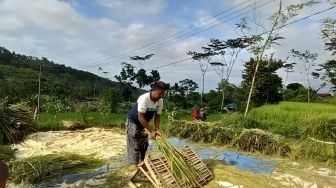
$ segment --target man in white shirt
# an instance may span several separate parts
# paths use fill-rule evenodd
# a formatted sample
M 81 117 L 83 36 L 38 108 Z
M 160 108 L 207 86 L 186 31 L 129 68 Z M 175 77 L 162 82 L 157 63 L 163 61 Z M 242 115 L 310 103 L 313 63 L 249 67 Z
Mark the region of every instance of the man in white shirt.
M 127 157 L 129 162 L 133 164 L 138 164 L 143 161 L 148 147 L 148 134 L 144 131 L 147 130 L 151 138 L 156 140 L 156 136 L 160 134 L 159 130 L 160 122 L 160 116 L 162 112 L 163 104 L 163 98 L 165 94 L 165 91 L 169 89 L 169 85 L 161 81 L 155 81 L 151 86 L 151 91 L 144 94 L 139 97 L 136 104 L 134 106 L 128 113 L 128 119 L 126 123 L 127 141 Z M 154 116 L 154 127 L 150 126 L 149 123 Z

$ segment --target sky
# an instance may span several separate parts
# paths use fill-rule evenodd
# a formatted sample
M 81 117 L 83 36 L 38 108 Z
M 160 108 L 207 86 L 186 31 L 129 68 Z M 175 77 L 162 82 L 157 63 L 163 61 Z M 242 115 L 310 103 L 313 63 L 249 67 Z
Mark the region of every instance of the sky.
M 121 62 L 126 62 L 134 65 L 136 70 L 140 68 L 137 62 L 131 61 L 130 56 L 154 54 L 155 55 L 144 64 L 146 70 L 156 69 L 160 72 L 161 80 L 172 84 L 186 78 L 194 80 L 199 86 L 199 92 L 202 88 L 202 76 L 199 64 L 190 60 L 180 61 L 191 57 L 187 55 L 188 51 L 200 52 L 202 46 L 206 46 L 211 38 L 226 40 L 243 36 L 236 26 L 244 17 L 249 20 L 254 34 L 262 33 L 270 28 L 270 22 L 268 18 L 278 9 L 279 1 L 275 0 L 138 0 L 0 0 L 0 45 L 11 51 L 30 56 L 45 57 L 56 63 L 91 72 L 98 75 L 115 81 L 114 76 L 121 72 Z M 274 53 L 275 58 L 285 60 L 293 48 L 302 51 L 308 50 L 319 55 L 315 64 L 322 64 L 336 56 L 330 56 L 330 52 L 324 50 L 324 44 L 320 34 L 322 19 L 327 17 L 336 18 L 336 8 L 308 18 L 280 29 L 280 36 L 285 38 L 279 41 L 279 45 L 273 45 L 265 54 Z M 232 71 L 229 81 L 234 84 L 239 85 L 242 80 L 243 63 L 253 56 L 244 49 L 239 55 Z M 336 0 L 322 0 L 317 4 L 300 11 L 298 16 L 292 18 L 290 22 L 329 8 L 336 5 Z M 297 60 L 290 58 L 288 62 L 297 62 L 293 73 L 289 74 L 287 83 L 299 82 L 307 86 L 307 78 L 303 67 Z M 214 68 L 210 66 L 205 75 L 205 91 L 215 90 L 220 79 Z M 283 0 L 283 7 L 293 4 L 307 2 L 303 0 Z M 322 82 L 318 80 L 312 80 L 312 87 L 317 89 Z M 278 76 L 285 78 L 284 70 L 278 70 Z M 220 61 L 219 57 L 214 57 L 212 61 Z M 265 26 L 265 28 L 259 27 L 255 23 Z M 321 91 L 329 91 L 328 86 Z M 104 71 L 97 71 L 100 66 Z

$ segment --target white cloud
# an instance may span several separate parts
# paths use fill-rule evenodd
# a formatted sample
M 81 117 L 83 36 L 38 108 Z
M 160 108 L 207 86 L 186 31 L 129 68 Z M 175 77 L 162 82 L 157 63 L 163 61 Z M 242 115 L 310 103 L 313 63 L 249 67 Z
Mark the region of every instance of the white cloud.
M 143 56 L 151 53 L 155 54 L 144 67 L 148 69 L 164 65 L 189 57 L 185 52 L 192 51 L 200 51 L 202 46 L 205 46 L 209 39 L 215 36 L 223 40 L 230 38 L 234 35 L 233 29 L 234 22 L 226 23 L 215 29 L 211 29 L 205 34 L 196 35 L 188 38 L 175 36 L 167 40 L 171 42 L 162 44 L 167 37 L 186 28 L 184 27 L 168 25 L 164 21 L 160 24 L 130 22 L 131 24 L 120 23 L 110 18 L 92 18 L 81 14 L 69 1 L 43 0 L 28 1 L 24 0 L 2 0 L 0 4 L 0 37 L 1 45 L 12 51 L 23 54 L 40 57 L 46 57 L 54 62 L 97 73 L 98 66 L 95 62 L 100 63 L 105 71 L 110 72 L 108 76 L 110 78 L 119 73 L 121 69 L 120 62 L 125 61 L 129 62 L 129 56 L 138 55 Z M 318 21 L 321 17 L 313 19 L 314 23 L 302 25 L 298 24 L 285 28 L 282 32 L 286 39 L 281 42 L 281 47 L 276 47 L 277 57 L 284 59 L 291 48 L 312 50 L 320 54 L 321 62 L 329 58 L 324 50 L 323 43 L 319 36 L 319 25 Z M 150 3 L 127 1 L 114 1 L 100 0 L 100 3 L 110 3 L 104 5 L 116 10 L 115 14 L 123 14 L 142 15 L 159 14 L 167 2 L 162 0 Z M 195 80 L 201 88 L 202 79 L 198 64 L 190 60 L 158 69 L 162 79 L 171 83 L 188 78 Z M 249 54 L 241 55 L 233 71 L 230 81 L 236 84 L 240 83 L 244 60 L 248 60 Z M 214 70 L 210 68 L 205 77 L 206 82 L 205 90 L 216 89 L 219 79 Z M 160 45 L 149 46 L 152 50 L 141 50 L 131 54 L 125 53 L 157 41 L 161 41 Z M 209 18 L 212 14 L 205 10 L 195 14 L 195 19 L 200 21 Z M 292 82 L 299 81 L 299 76 L 292 75 L 290 78 Z M 125 54 L 120 58 L 111 59 L 120 54 Z M 126 11 L 127 6 L 133 6 Z M 145 12 L 136 13 L 141 10 Z
M 73 28 L 80 28 L 85 22 L 83 18 L 80 15 L 73 11 L 72 7 L 69 4 L 55 0 L 50 0 L 46 1 L 42 0 L 31 1 L 15 0 L 6 0 L 1 4 L 0 11 L 1 16 L 12 17 L 19 20 L 27 26 L 33 25 L 44 29 L 57 30 L 71 33 L 76 32 Z
M 148 15 L 153 15 L 157 14 L 164 8 L 166 4 L 166 0 L 111 0 L 98 0 L 98 1 L 101 5 L 109 8 L 111 12 L 112 15 L 123 16 L 135 16 L 133 17 Z

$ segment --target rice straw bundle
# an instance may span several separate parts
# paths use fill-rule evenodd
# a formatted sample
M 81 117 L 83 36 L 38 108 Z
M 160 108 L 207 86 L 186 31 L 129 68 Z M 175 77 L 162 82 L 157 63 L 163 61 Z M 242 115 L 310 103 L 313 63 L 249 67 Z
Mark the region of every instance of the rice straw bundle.
M 237 148 L 245 151 L 252 152 L 261 152 L 265 154 L 278 154 L 283 156 L 288 155 L 289 152 L 290 154 L 290 149 L 288 145 L 284 143 L 283 137 L 265 131 L 260 129 L 244 129 L 238 137 L 234 140 L 233 140 L 231 144 Z
M 90 169 L 96 168 L 104 164 L 104 161 L 82 156 L 73 154 L 47 154 L 49 155 L 31 157 L 23 160 L 10 162 L 10 169 L 11 167 L 10 176 L 10 181 L 16 183 L 26 182 L 27 183 L 37 183 L 51 181 L 58 178 L 67 173 L 86 171 Z
M 173 174 L 177 181 L 178 181 L 183 184 L 183 183 L 190 182 L 201 187 L 197 181 L 197 180 L 200 176 L 195 168 L 191 165 L 185 160 L 183 155 L 170 144 L 167 139 L 161 136 L 156 139 L 156 144 L 159 151 L 163 153 L 167 160 Z

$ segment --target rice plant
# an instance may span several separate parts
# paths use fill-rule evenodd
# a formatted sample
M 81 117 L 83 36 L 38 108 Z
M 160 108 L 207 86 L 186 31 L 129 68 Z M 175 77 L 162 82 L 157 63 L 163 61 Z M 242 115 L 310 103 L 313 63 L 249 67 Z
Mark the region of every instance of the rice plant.
M 156 144 L 158 149 L 166 158 L 168 162 L 171 169 L 171 171 L 176 179 L 177 180 L 182 184 L 188 182 L 189 182 L 195 185 L 198 185 L 197 180 L 200 177 L 196 169 L 186 161 L 181 153 L 177 150 L 169 143 L 165 137 L 161 136 L 160 137 L 156 139 Z
M 299 142 L 297 151 L 296 151 L 295 155 L 295 159 L 311 159 L 323 162 L 331 162 L 335 164 L 336 160 L 336 145 L 332 143 L 324 142 L 316 140 L 317 139 L 306 138 Z
M 214 142 L 220 144 L 224 144 L 226 145 L 231 143 L 233 139 L 239 135 L 241 131 L 239 128 L 222 127 L 217 127 L 219 128 L 212 128 L 214 134 L 216 134 L 216 137 L 214 138 Z
M 303 127 L 303 131 L 306 136 L 311 137 L 318 139 L 320 139 L 327 142 L 336 142 L 336 119 L 331 119 L 327 120 L 324 120 L 317 124 L 310 126 L 306 127 Z
M 261 152 L 264 154 L 273 154 L 286 155 L 291 152 L 290 151 L 290 147 L 283 143 L 283 138 L 278 135 L 274 135 L 265 131 L 258 129 L 246 129 L 242 131 L 242 132 L 236 139 L 232 141 L 232 146 L 233 146 L 239 149 L 250 152 Z
M 277 105 L 265 105 L 259 108 L 255 108 L 250 111 L 247 117 L 245 127 L 248 128 L 257 128 L 267 130 L 277 134 L 291 138 L 302 138 L 302 136 L 306 136 L 305 132 L 306 128 L 318 125 L 331 119 L 336 119 L 336 105 L 313 103 L 285 102 L 284 102 Z

